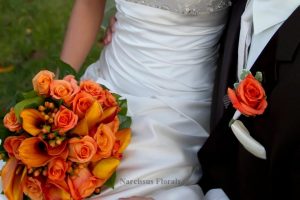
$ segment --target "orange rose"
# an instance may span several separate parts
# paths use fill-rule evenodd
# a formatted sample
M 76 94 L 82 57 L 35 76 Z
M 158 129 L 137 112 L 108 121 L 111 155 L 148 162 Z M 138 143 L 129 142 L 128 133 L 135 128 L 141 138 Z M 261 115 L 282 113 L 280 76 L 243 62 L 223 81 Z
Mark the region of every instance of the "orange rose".
M 68 81 L 71 85 L 73 89 L 73 93 L 71 94 L 71 98 L 67 100 L 66 99 L 66 103 L 69 105 L 71 104 L 73 99 L 78 92 L 80 91 L 80 86 L 79 88 L 78 83 L 77 81 L 73 75 L 68 75 L 66 76 L 65 76 L 63 80 L 64 80 Z
M 42 70 L 34 77 L 32 81 L 34 89 L 38 94 L 43 95 L 49 95 L 50 87 L 51 82 L 52 82 L 54 77 L 55 77 L 54 73 L 51 72 L 47 70 Z
M 110 107 L 117 106 L 117 102 L 115 98 L 109 91 L 105 90 L 105 95 L 106 97 L 104 103 L 104 107 Z
M 104 158 L 107 158 L 111 156 L 112 152 L 115 142 L 116 139 L 114 134 L 111 129 L 107 125 L 101 124 L 98 128 L 94 136 L 93 136 L 97 144 L 98 149 L 93 159 L 94 162 Z
M 15 113 L 13 109 L 14 108 L 11 108 L 9 113 L 6 114 L 3 120 L 4 126 L 10 130 L 11 132 L 15 132 L 20 130 L 22 126 L 17 120 Z
M 78 93 L 77 93 L 74 99 L 73 98 L 72 107 L 74 112 L 78 115 L 80 119 L 84 117 L 85 114 L 90 107 L 92 105 L 95 100 L 92 95 L 91 95 L 86 92 L 82 91 Z
M 264 90 L 260 82 L 254 78 L 252 74 L 248 74 L 245 79 L 240 82 L 235 92 L 233 89 L 228 88 L 228 95 L 233 105 L 233 107 L 240 111 L 243 114 L 249 116 L 254 116 L 258 115 L 263 114 L 263 113 L 267 106 L 266 95 Z
M 74 112 L 63 106 L 61 106 L 59 110 L 56 114 L 54 118 L 54 123 L 55 129 L 58 129 L 60 133 L 64 133 L 70 130 L 75 127 L 78 121 L 78 117 Z
M 63 80 L 65 80 L 71 83 L 71 84 L 73 88 L 78 87 L 78 91 L 80 90 L 80 86 L 79 88 L 78 83 L 77 81 L 73 75 L 68 75 L 64 77 Z
M 69 160 L 73 161 L 74 162 L 82 163 L 89 162 L 95 154 L 97 149 L 97 145 L 95 141 L 92 137 L 88 136 L 84 136 L 84 137 L 80 139 L 75 137 L 70 139 L 69 142 Z
M 90 94 L 102 104 L 105 100 L 106 98 L 104 89 L 97 83 L 91 80 L 84 80 L 86 81 L 81 81 L 80 85 L 80 89 Z
M 65 159 L 66 160 L 68 156 L 69 152 L 68 149 L 67 145 L 68 147 L 68 142 L 67 140 L 63 140 L 61 144 L 53 147 L 51 146 L 47 143 L 45 143 L 47 152 L 48 155 L 52 157 L 58 157 L 58 156 Z
M 48 164 L 48 178 L 51 180 L 56 181 L 60 181 L 64 180 L 66 171 L 67 171 L 68 167 L 68 165 L 64 159 L 60 157 L 59 157 L 52 159 Z
M 79 88 L 76 84 L 69 82 L 65 80 L 53 80 L 50 86 L 50 94 L 53 98 L 58 99 L 62 99 L 65 103 L 69 105 L 72 101 L 75 95 L 79 92 Z
M 69 189 L 67 183 L 66 184 L 65 180 L 61 181 L 52 181 L 48 179 L 43 189 L 45 200 L 70 200 L 72 199 L 70 193 L 69 194 Z
M 23 190 L 25 195 L 27 195 L 30 199 L 35 200 L 43 200 L 44 198 L 43 192 L 42 190 L 42 186 L 41 182 L 37 179 L 30 177 L 26 177 L 26 179 L 24 181 Z
M 68 177 L 68 186 L 69 186 L 72 197 L 75 200 L 79 200 L 87 197 L 93 194 L 94 190 L 99 187 L 103 185 L 104 181 L 104 180 L 99 179 L 92 175 L 92 174 L 87 168 L 83 168 L 79 170 L 79 173 L 73 176 Z
M 26 140 L 26 137 L 24 136 L 10 136 L 6 138 L 4 142 L 4 147 L 5 149 L 8 153 L 10 157 L 13 156 L 17 158 L 19 160 L 20 160 L 19 153 L 18 149 L 21 143 L 25 138 Z

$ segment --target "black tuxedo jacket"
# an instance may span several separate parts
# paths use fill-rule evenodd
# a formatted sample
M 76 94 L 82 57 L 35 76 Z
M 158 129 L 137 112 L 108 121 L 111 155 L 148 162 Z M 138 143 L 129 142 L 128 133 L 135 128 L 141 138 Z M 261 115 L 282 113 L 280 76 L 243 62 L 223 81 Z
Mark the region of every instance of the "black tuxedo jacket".
M 246 0 L 238 0 L 232 7 L 232 11 L 224 38 L 223 51 L 216 78 L 212 109 L 211 135 L 198 154 L 203 170 L 203 176 L 199 183 L 204 191 L 214 188 L 222 188 L 231 200 L 268 200 L 278 199 L 287 200 L 300 199 L 300 84 L 300 7 L 291 15 L 272 38 L 259 57 L 251 70 L 255 75 L 255 71 L 262 71 L 264 80 L 262 84 L 267 94 L 268 107 L 263 115 L 254 117 L 243 117 L 239 118 L 249 130 L 252 136 L 266 148 L 267 160 L 259 159 L 244 149 L 233 134 L 228 124 L 235 110 L 230 106 L 226 109 L 223 103 L 223 99 L 228 87 L 233 87 L 233 83 L 237 80 L 236 73 L 239 32 L 240 28 L 240 17 L 245 7 Z

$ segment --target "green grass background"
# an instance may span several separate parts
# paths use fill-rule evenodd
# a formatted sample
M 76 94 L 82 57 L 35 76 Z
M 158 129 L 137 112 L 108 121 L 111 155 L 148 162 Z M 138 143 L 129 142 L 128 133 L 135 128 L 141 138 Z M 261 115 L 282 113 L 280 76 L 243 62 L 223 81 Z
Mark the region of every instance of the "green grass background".
M 64 35 L 73 4 L 73 0 L 0 0 L 0 67 L 13 66 L 13 70 L 9 72 L 0 73 L 0 118 L 4 116 L 5 109 L 17 91 L 29 91 L 32 87 L 31 82 L 32 78 L 39 70 L 43 69 L 56 70 L 55 61 L 59 56 L 62 46 Z M 81 70 L 81 73 L 90 64 L 97 60 L 102 48 L 101 40 L 104 31 L 103 30 L 98 33 L 97 40 Z M 113 0 L 107 0 L 107 9 L 104 22 L 106 24 L 109 17 L 113 12 Z

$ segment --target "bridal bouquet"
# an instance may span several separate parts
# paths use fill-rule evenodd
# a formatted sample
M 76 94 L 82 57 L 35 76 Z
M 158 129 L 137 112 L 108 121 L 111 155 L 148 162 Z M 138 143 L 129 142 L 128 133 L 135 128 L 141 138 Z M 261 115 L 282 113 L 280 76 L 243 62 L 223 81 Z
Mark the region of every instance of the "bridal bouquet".
M 68 75 L 56 80 L 54 73 L 44 70 L 36 74 L 32 81 L 34 90 L 20 95 L 16 103 L 5 116 L 3 121 L 4 127 L 0 127 L 1 145 L 1 158 L 7 161 L 1 172 L 3 191 L 9 200 L 29 199 L 36 200 L 53 200 L 82 199 L 101 192 L 102 187 L 113 187 L 116 175 L 115 171 L 120 163 L 123 152 L 129 143 L 131 138 L 130 119 L 127 115 L 127 104 L 125 100 L 95 82 L 88 80 L 77 82 L 73 75 Z

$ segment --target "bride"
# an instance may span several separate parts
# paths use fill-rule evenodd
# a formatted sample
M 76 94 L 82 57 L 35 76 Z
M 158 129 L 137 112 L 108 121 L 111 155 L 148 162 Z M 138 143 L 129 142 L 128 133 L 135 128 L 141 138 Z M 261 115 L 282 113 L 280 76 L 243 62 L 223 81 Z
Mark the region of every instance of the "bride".
M 182 199 L 195 200 L 202 199 L 203 193 L 197 182 L 201 175 L 201 168 L 197 158 L 197 153 L 208 137 L 211 100 L 218 49 L 218 43 L 226 22 L 227 9 L 230 4 L 229 0 L 115 0 L 117 8 L 115 30 L 111 43 L 104 49 L 99 60 L 87 69 L 82 79 L 93 79 L 128 99 L 129 114 L 133 120 L 132 128 L 133 134 L 132 141 L 125 153 L 124 158 L 119 168 L 115 188 L 102 191 L 100 198 L 104 200 L 113 200 L 126 197 L 139 196 L 151 197 L 155 199 L 171 200 Z M 105 5 L 105 0 L 76 0 L 74 6 L 61 56 L 63 60 L 78 70 L 92 45 L 101 22 Z

